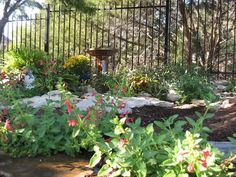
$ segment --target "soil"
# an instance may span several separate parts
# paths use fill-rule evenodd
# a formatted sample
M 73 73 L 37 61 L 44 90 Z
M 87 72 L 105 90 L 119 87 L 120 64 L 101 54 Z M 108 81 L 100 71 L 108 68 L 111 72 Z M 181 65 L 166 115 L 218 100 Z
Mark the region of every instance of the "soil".
M 228 141 L 227 137 L 232 136 L 233 133 L 236 133 L 236 105 L 231 106 L 233 107 L 218 110 L 218 111 L 214 112 L 214 117 L 205 121 L 204 125 L 211 129 L 212 131 L 209 135 L 208 140 L 211 141 Z M 197 111 L 201 113 L 205 113 L 205 108 L 201 106 L 188 109 L 174 108 L 167 108 L 152 106 L 143 106 L 145 107 L 138 108 L 134 108 L 132 113 L 130 116 L 135 118 L 140 117 L 142 121 L 142 125 L 144 126 L 156 120 L 160 121 L 165 119 L 175 114 L 177 114 L 180 116 L 176 119 L 178 120 L 182 120 L 186 117 L 190 117 L 194 119 L 195 120 L 198 118 L 195 113 Z M 190 127 L 189 125 L 185 127 L 185 130 L 189 128 Z

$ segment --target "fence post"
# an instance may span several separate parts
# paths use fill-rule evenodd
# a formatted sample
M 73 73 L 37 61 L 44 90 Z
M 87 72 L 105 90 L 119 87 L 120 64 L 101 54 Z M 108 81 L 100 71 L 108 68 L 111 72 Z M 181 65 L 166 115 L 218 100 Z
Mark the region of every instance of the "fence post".
M 45 33 L 44 47 L 44 51 L 48 54 L 49 54 L 49 36 L 50 22 L 50 6 L 49 3 L 46 9 L 46 12 L 45 25 L 46 28 Z
M 166 0 L 166 13 L 165 28 L 165 36 L 164 51 L 164 64 L 167 64 L 168 63 L 169 47 L 169 42 L 170 38 L 169 33 L 169 26 L 170 28 L 169 21 L 169 16 L 170 12 L 169 14 L 170 8 L 170 0 Z

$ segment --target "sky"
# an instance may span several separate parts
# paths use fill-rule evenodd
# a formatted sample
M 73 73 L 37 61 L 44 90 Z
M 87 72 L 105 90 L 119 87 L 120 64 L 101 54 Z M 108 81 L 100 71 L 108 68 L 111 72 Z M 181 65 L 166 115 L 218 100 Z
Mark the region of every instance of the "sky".
M 28 8 L 25 9 L 27 14 L 29 15 L 33 15 L 37 13 L 39 13 L 39 9 L 34 9 L 26 7 Z M 12 26 L 10 25 L 9 25 L 8 29 L 6 25 L 4 33 L 6 37 L 7 35 L 8 34 L 10 39 L 11 39 L 11 35 L 10 35 L 12 30 Z M 4 5 L 3 3 L 0 3 L 0 18 L 2 18 Z M 45 1 L 43 0 L 36 0 L 40 3 L 42 3 Z

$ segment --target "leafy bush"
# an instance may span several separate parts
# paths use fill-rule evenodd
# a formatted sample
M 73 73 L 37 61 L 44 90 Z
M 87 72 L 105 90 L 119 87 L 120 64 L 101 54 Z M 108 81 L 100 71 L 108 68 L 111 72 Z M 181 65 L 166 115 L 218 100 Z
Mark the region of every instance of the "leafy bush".
M 75 74 L 80 76 L 82 80 L 86 75 L 88 75 L 89 74 L 91 69 L 89 57 L 88 59 L 86 56 L 82 55 L 78 55 L 76 56 L 72 56 L 66 60 L 64 64 L 64 68 L 70 72 L 70 73 Z
M 73 103 L 73 99 L 65 98 L 64 106 L 60 109 L 56 109 L 49 105 L 39 109 L 25 108 L 19 104 L 15 104 L 13 108 L 9 110 L 5 110 L 6 114 L 2 117 L 0 117 L 0 148 L 15 157 L 43 155 L 49 155 L 60 152 L 64 152 L 69 155 L 73 156 L 80 151 L 81 148 L 89 150 L 98 140 L 103 138 L 104 133 L 109 132 L 114 129 L 114 125 L 110 122 L 110 118 L 115 116 L 117 113 L 117 107 L 119 107 L 121 103 L 114 103 L 110 98 L 104 99 L 98 94 L 95 101 L 97 103 L 86 111 L 79 111 Z M 61 94 L 62 98 L 64 98 L 65 94 Z
M 32 68 L 30 69 L 34 71 L 32 72 L 36 72 L 40 63 L 40 60 L 42 60 L 46 57 L 46 53 L 42 51 L 33 49 L 25 48 L 18 48 L 7 53 L 5 59 L 5 67 L 4 67 L 7 72 L 10 72 L 16 70 L 21 70 L 25 68 Z
M 213 86 L 208 82 L 208 78 L 204 75 L 201 74 L 201 76 L 198 72 L 192 71 L 186 71 L 183 75 L 179 77 L 178 82 L 177 80 L 175 84 L 177 92 L 181 95 L 180 103 L 188 103 L 192 101 L 194 99 L 201 99 L 205 100 L 212 101 L 216 100 L 216 97 L 213 91 Z
M 191 130 L 184 133 L 182 126 L 187 123 L 184 121 L 178 121 L 173 124 L 176 116 L 173 116 L 161 123 L 155 123 L 163 130 L 159 133 L 155 133 L 154 130 L 153 124 L 150 124 L 146 127 L 140 127 L 140 119 L 138 119 L 133 123 L 128 123 L 128 127 L 125 123 L 127 120 L 126 118 L 120 119 L 116 118 L 112 121 L 115 126 L 115 130 L 105 134 L 109 137 L 104 141 L 97 142 L 94 148 L 95 153 L 90 160 L 90 166 L 94 167 L 102 160 L 103 164 L 97 175 L 99 176 L 132 176 L 143 177 L 148 176 L 152 177 L 156 176 L 171 177 L 179 176 L 190 177 L 197 176 L 201 177 L 208 176 L 227 176 L 227 173 L 220 166 L 222 154 L 216 149 L 212 148 L 210 144 L 204 139 L 204 141 L 200 138 L 200 134 L 191 132 L 193 131 Z M 194 126 L 193 129 L 194 129 L 199 126 Z
M 227 91 L 234 92 L 236 91 L 236 80 L 235 79 L 231 79 L 228 83 L 226 89 Z

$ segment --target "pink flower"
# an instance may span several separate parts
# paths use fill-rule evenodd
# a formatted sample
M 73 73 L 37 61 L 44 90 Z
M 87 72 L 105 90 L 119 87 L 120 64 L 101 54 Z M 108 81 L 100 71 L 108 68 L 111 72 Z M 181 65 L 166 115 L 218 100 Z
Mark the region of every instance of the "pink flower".
M 193 161 L 188 165 L 187 170 L 189 173 L 193 173 L 194 171 L 194 162 Z
M 56 63 L 54 59 L 51 59 L 50 64 L 52 65 Z
M 204 168 L 207 168 L 207 160 L 203 158 L 199 160 L 201 161 L 201 163 Z
M 96 92 L 94 92 L 90 95 L 93 96 L 95 97 L 96 96 Z
M 185 158 L 187 158 L 189 154 L 190 153 L 186 150 L 180 150 L 177 155 L 177 162 L 181 162 L 185 160 Z
M 4 125 L 4 128 L 7 130 L 11 130 L 12 129 L 10 124 L 11 124 L 10 120 L 8 119 L 7 119 Z
M 3 71 L 0 75 L 1 76 L 1 80 L 4 80 L 6 77 L 6 73 L 4 72 Z
M 8 114 L 9 110 L 7 109 L 3 109 L 2 111 L 4 115 Z
M 87 119 L 90 118 L 91 112 L 89 108 L 87 115 L 83 118 Z
M 78 123 L 78 121 L 71 119 L 73 120 L 68 120 L 68 125 L 73 127 L 77 125 Z
M 134 118 L 130 117 L 126 119 L 125 123 L 128 124 L 126 123 L 130 123 L 134 122 Z
M 81 119 L 83 118 L 83 116 L 79 114 L 77 114 L 78 118 Z
M 73 107 L 69 100 L 66 100 L 64 104 L 67 106 L 67 112 L 70 114 L 73 108 Z
M 121 139 L 120 140 L 118 146 L 119 149 L 123 148 L 126 143 L 127 145 L 128 141 L 128 140 L 123 138 Z
M 126 107 L 126 103 L 124 102 L 122 102 L 119 106 L 118 104 L 118 108 L 121 109 L 125 108 Z

